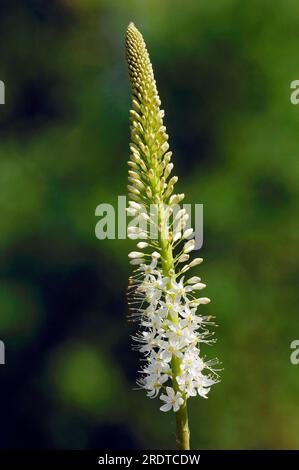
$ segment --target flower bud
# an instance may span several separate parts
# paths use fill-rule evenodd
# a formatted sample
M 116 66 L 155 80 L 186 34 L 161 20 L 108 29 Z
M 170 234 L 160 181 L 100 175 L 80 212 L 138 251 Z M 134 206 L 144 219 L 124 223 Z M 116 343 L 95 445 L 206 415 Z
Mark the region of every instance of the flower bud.
M 135 251 L 131 252 L 128 255 L 128 257 L 131 259 L 137 258 L 140 258 L 144 256 L 144 253 L 140 252 L 133 252 Z
M 180 263 L 188 261 L 190 257 L 188 254 L 182 254 L 178 259 L 178 263 Z
M 193 238 L 192 240 L 190 240 L 186 243 L 185 244 L 183 249 L 184 253 L 188 253 L 192 251 L 193 250 L 195 246 L 195 242 Z
M 205 297 L 204 298 L 200 298 L 198 299 L 201 305 L 202 304 L 204 305 L 210 303 L 211 300 L 209 298 Z
M 144 242 L 139 242 L 138 244 L 137 242 L 137 246 L 140 250 L 141 249 L 148 247 L 148 243 Z
M 201 278 L 197 276 L 194 276 L 190 278 L 187 282 L 187 284 L 195 284 L 201 281 Z
M 197 283 L 193 285 L 192 289 L 195 290 L 201 290 L 205 288 L 206 286 L 206 284 L 202 283 Z
M 190 228 L 186 230 L 185 231 L 183 235 L 183 238 L 186 239 L 191 238 L 191 236 L 194 236 L 194 232 L 192 228 Z
M 189 264 L 190 268 L 191 268 L 201 264 L 203 261 L 203 259 L 201 258 L 196 258 Z

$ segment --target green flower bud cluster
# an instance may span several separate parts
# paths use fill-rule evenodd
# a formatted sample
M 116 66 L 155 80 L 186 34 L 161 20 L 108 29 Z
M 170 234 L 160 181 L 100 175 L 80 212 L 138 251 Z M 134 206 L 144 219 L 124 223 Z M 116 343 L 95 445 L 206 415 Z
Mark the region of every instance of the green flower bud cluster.
M 172 195 L 177 178 L 176 176 L 171 177 L 173 166 L 171 159 L 172 154 L 169 150 L 168 137 L 163 121 L 164 111 L 160 109 L 161 103 L 158 93 L 152 67 L 143 37 L 132 22 L 127 29 L 126 46 L 128 66 L 132 90 L 132 108 L 130 112 L 131 122 L 131 138 L 132 142 L 130 145 L 131 157 L 128 163 L 130 167 L 128 191 L 130 199 L 145 205 L 151 204 L 168 203 Z M 174 195 L 177 203 L 183 199 L 184 195 Z

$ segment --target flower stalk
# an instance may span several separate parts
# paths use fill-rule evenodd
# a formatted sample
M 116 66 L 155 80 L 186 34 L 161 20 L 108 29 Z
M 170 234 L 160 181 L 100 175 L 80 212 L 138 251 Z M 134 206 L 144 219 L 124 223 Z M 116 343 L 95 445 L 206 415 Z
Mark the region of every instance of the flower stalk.
M 200 315 L 197 310 L 199 306 L 210 303 L 210 298 L 198 296 L 198 292 L 206 287 L 196 275 L 186 280 L 186 273 L 204 260 L 198 257 L 189 263 L 190 253 L 195 247 L 194 232 L 191 227 L 187 227 L 188 213 L 179 206 L 185 194 L 173 194 L 177 176 L 171 176 L 173 167 L 166 129 L 163 123 L 164 112 L 160 109 L 161 103 L 156 86 L 152 67 L 143 37 L 132 22 L 128 27 L 126 41 L 127 60 L 132 91 L 131 134 L 128 187 L 129 202 L 127 212 L 133 218 L 128 227 L 128 237 L 137 241 L 137 250 L 129 253 L 130 263 L 136 268 L 129 282 L 128 298 L 131 314 L 131 318 L 138 321 L 140 329 L 133 338 L 137 348 L 143 355 L 141 377 L 137 382 L 140 387 L 146 390 L 148 398 L 160 398 L 163 403 L 159 410 L 166 412 L 173 409 L 176 417 L 177 437 L 177 445 L 179 449 L 190 449 L 189 436 L 187 401 L 190 397 L 198 395 L 206 398 L 211 386 L 218 381 L 218 374 L 213 367 L 217 361 L 205 361 L 200 355 L 200 344 L 214 342 L 207 328 L 213 317 Z

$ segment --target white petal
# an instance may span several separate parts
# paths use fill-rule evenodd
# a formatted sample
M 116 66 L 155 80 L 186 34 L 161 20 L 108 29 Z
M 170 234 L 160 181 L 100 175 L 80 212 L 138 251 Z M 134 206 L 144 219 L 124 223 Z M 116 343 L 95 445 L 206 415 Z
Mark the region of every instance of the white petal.
M 168 396 L 164 394 L 163 393 L 160 397 L 160 399 L 164 401 L 168 401 Z
M 203 397 L 205 398 L 209 398 L 206 396 L 210 390 L 210 388 L 206 388 L 200 387 L 202 388 L 198 388 L 198 394 Z
M 165 403 L 167 404 L 162 405 L 160 408 L 161 411 L 166 412 L 170 410 L 171 410 L 172 406 L 170 403 Z
M 171 387 L 166 387 L 167 395 L 168 393 L 169 398 L 172 398 L 170 399 L 174 398 L 175 394 L 174 389 Z

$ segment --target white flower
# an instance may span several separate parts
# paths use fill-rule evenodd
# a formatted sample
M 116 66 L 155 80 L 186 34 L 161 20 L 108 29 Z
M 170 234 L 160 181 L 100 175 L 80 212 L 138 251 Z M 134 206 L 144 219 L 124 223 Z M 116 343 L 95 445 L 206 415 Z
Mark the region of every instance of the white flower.
M 175 393 L 175 391 L 170 387 L 166 387 L 166 391 L 167 395 L 163 394 L 160 397 L 162 401 L 165 401 L 165 404 L 160 407 L 160 410 L 165 412 L 171 410 L 173 407 L 173 411 L 176 412 L 178 411 L 180 407 L 184 402 L 184 401 L 180 392 Z
M 211 385 L 215 384 L 217 382 L 214 380 L 210 379 L 207 377 L 203 375 L 196 381 L 196 386 L 198 394 L 204 398 L 207 398 L 207 395 L 210 390 Z
M 145 345 L 140 347 L 140 352 L 142 352 L 147 353 L 152 351 L 155 346 L 157 346 L 156 335 L 156 331 L 143 331 L 142 334 L 142 338 L 139 339 L 139 342 L 143 342 L 144 344 Z
M 190 374 L 186 373 L 182 374 L 184 375 L 179 376 L 176 378 L 177 382 L 178 383 L 180 388 L 187 396 L 188 397 L 197 395 L 197 391 L 194 382 L 193 378 Z
M 197 315 L 196 314 L 196 308 L 191 308 L 187 305 L 186 305 L 183 311 L 180 312 L 181 317 L 184 319 L 182 322 L 183 325 L 194 324 L 192 325 L 196 326 L 202 323 L 203 319 L 201 316 Z
M 141 325 L 145 327 L 152 328 L 159 334 L 163 333 L 164 332 L 163 327 L 163 322 L 162 318 L 158 315 L 153 315 L 155 316 L 151 317 L 147 320 L 142 321 L 141 324 Z
M 185 354 L 184 355 L 181 366 L 182 373 L 187 372 L 192 375 L 195 379 L 200 375 L 202 371 L 205 367 L 203 360 L 199 357 L 197 348 L 194 348 L 187 350 Z
M 151 398 L 155 398 L 159 393 L 162 386 L 168 379 L 168 375 L 164 374 L 160 375 L 156 374 L 152 374 L 145 377 L 144 382 L 144 388 L 148 390 L 147 396 Z
M 144 264 L 141 252 L 131 252 L 129 256 L 133 262 L 138 260 L 140 265 L 137 271 L 136 299 L 139 300 L 140 306 L 137 311 L 141 318 L 140 324 L 143 329 L 135 338 L 139 345 L 140 352 L 145 355 L 145 364 L 141 371 L 143 377 L 137 382 L 141 387 L 146 389 L 147 395 L 151 398 L 158 396 L 165 385 L 169 393 L 160 397 L 167 402 L 160 408 L 164 411 L 172 409 L 176 412 L 183 403 L 182 392 L 186 398 L 198 395 L 206 398 L 212 384 L 217 381 L 203 375 L 202 371 L 206 368 L 213 373 L 210 363 L 205 364 L 199 355 L 198 343 L 209 343 L 203 325 L 209 317 L 203 317 L 196 313 L 197 305 L 210 302 L 208 298 L 190 299 L 191 291 L 202 290 L 205 286 L 197 276 L 192 277 L 185 283 L 183 275 L 178 282 L 172 277 L 174 273 L 170 270 L 169 277 L 163 276 L 163 272 L 160 266 L 160 256 L 159 252 L 152 252 L 150 264 Z M 180 373 L 176 378 L 180 391 L 175 394 L 173 389 L 169 385 L 172 377 L 171 362 L 174 356 L 180 359 Z
M 156 352 L 152 351 L 151 356 L 151 360 L 147 365 L 141 372 L 146 373 L 150 376 L 160 377 L 161 373 L 163 375 L 167 374 L 167 376 L 169 372 L 171 372 L 169 365 L 170 364 L 166 362 L 158 355 L 155 357 Z
M 172 358 L 173 355 L 177 357 L 181 357 L 182 355 L 181 349 L 182 345 L 181 344 L 181 340 L 180 340 L 176 338 L 172 338 L 167 340 L 161 340 L 159 341 L 159 345 L 161 349 L 161 356 L 166 362 L 170 362 Z
M 151 276 L 159 273 L 159 271 L 155 269 L 157 265 L 157 258 L 153 258 L 151 263 L 149 265 L 143 264 L 140 265 L 139 270 L 144 272 L 145 274 L 145 281 L 148 281 L 151 277 Z
M 165 296 L 165 301 L 160 300 L 159 304 L 160 306 L 159 311 L 162 316 L 166 317 L 170 317 L 170 318 L 177 313 L 179 313 L 184 307 L 177 299 L 173 299 L 169 294 L 168 296 L 168 291 L 166 291 L 167 293 Z
M 182 277 L 179 282 L 173 281 L 171 283 L 171 289 L 167 291 L 169 295 L 170 294 L 174 294 L 179 301 L 182 296 L 185 299 L 187 299 L 187 293 L 192 291 L 194 287 L 195 286 L 184 286 L 184 277 Z
M 156 363 L 160 365 L 161 369 L 164 373 L 171 373 L 169 362 L 170 361 L 166 361 L 161 352 L 161 350 L 157 351 L 159 352 L 152 351 L 150 360 L 151 358 L 152 363 Z
M 157 301 L 161 298 L 163 290 L 165 290 L 166 287 L 169 281 L 169 278 L 162 278 L 160 273 L 158 271 L 157 276 L 158 277 L 152 276 L 151 277 L 149 281 L 144 283 L 143 289 L 145 293 L 145 298 L 149 303 Z

